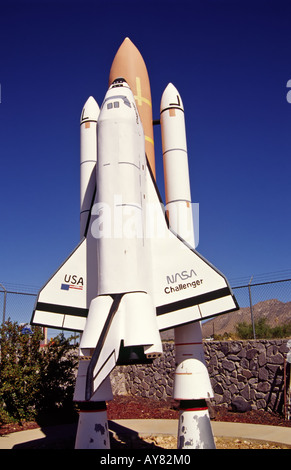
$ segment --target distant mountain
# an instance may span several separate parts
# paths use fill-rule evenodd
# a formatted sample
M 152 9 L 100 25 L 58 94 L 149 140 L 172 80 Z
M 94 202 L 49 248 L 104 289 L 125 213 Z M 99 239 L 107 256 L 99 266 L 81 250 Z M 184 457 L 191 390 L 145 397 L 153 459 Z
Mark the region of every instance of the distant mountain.
M 237 324 L 241 322 L 245 322 L 248 324 L 252 322 L 250 307 L 242 308 L 236 312 L 220 315 L 202 324 L 202 328 L 203 338 L 209 337 L 214 334 L 223 335 L 225 332 L 230 333 L 235 333 Z M 291 302 L 284 303 L 276 299 L 272 299 L 256 303 L 258 304 L 253 305 L 253 311 L 254 321 L 258 321 L 261 318 L 266 318 L 267 323 L 272 327 L 291 322 Z

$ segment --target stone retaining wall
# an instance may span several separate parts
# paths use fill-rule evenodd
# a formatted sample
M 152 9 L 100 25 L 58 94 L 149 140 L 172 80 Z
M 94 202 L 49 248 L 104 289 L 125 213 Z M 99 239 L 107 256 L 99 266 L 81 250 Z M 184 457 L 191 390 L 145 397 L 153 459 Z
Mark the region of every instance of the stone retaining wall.
M 283 400 L 284 370 L 284 358 L 289 350 L 286 345 L 287 340 L 278 340 L 219 341 L 204 342 L 205 357 L 215 397 L 210 401 L 213 405 L 222 404 L 227 406 L 231 405 L 238 410 L 256 409 L 282 412 Z M 158 399 L 165 399 L 172 396 L 175 367 L 174 347 L 174 342 L 163 342 L 164 354 L 161 358 L 154 360 L 152 365 L 117 366 L 111 375 L 111 381 L 114 394 L 126 394 Z

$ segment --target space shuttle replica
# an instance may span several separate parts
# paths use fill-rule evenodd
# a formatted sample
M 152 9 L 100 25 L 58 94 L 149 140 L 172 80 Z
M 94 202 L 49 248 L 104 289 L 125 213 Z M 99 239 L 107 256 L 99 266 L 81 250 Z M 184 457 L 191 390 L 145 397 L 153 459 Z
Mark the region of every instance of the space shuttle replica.
M 164 208 L 156 183 L 154 139 L 151 95 L 148 73 L 141 54 L 127 37 L 118 50 L 111 67 L 108 90 L 100 109 L 93 97 L 89 97 L 81 113 L 80 211 L 81 239 L 77 247 L 40 291 L 34 308 L 32 324 L 81 332 L 79 351 L 79 365 L 74 397 L 80 409 L 75 448 L 110 449 L 106 402 L 113 399 L 110 381 L 110 373 L 116 365 L 151 362 L 163 353 L 160 332 L 174 327 L 176 367 L 173 397 L 180 401 L 180 415 L 178 429 L 178 448 L 215 448 L 206 400 L 213 396 L 204 356 L 200 321 L 239 309 L 226 277 L 195 250 L 195 246 L 183 102 L 176 88 L 170 83 L 162 94 L 159 120 L 162 136 L 166 204 Z

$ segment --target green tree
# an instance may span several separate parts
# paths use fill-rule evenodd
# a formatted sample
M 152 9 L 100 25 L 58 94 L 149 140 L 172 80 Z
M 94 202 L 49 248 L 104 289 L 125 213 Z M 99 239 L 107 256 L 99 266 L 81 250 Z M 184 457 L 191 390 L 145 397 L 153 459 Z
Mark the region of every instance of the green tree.
M 253 334 L 252 325 L 245 322 L 239 322 L 236 326 L 236 333 L 239 338 L 244 339 L 248 339 L 253 338 Z
M 258 339 L 267 339 L 282 338 L 287 337 L 291 335 L 291 323 L 280 325 L 275 327 L 271 327 L 268 323 L 266 318 L 262 317 L 256 321 L 255 321 L 254 325 L 256 337 Z M 251 339 L 254 337 L 253 328 L 251 323 L 241 322 L 236 325 L 236 334 L 238 338 L 245 339 Z
M 73 397 L 76 373 L 76 369 L 78 362 L 78 358 L 76 350 L 62 334 L 50 341 L 44 352 L 43 357 L 42 365 L 40 369 L 40 379 L 38 382 L 37 405 L 38 410 L 42 413 L 54 412 L 58 410 L 67 411 L 74 410 Z
M 62 336 L 56 338 L 45 347 L 40 347 L 40 343 L 43 338 L 41 327 L 32 326 L 31 334 L 23 334 L 23 327 L 9 319 L 0 326 L 0 421 L 5 422 L 16 421 L 20 422 L 33 419 L 38 415 L 42 413 L 68 406 L 68 403 L 73 404 L 72 399 L 75 380 L 75 367 L 77 363 L 77 354 L 74 347 L 70 343 L 70 339 L 66 339 Z
M 256 338 L 261 339 L 268 339 L 272 338 L 272 329 L 268 323 L 267 322 L 266 318 L 264 318 L 262 317 L 255 322 L 255 326 Z

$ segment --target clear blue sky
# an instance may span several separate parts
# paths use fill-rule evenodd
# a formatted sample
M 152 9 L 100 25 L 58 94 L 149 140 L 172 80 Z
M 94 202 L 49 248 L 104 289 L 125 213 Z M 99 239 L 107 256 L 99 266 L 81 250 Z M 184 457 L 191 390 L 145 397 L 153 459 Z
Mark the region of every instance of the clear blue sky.
M 1 212 L 0 251 L 0 283 L 42 286 L 79 242 L 79 121 L 83 104 L 92 94 L 100 106 L 106 92 L 110 67 L 116 51 L 127 35 L 141 52 L 148 68 L 152 91 L 154 118 L 158 120 L 161 95 L 169 82 L 174 84 L 182 96 L 185 112 L 193 202 L 199 203 L 200 221 L 198 250 L 232 280 L 262 273 L 291 272 L 291 221 L 290 217 L 291 139 L 291 104 L 287 102 L 287 82 L 291 77 L 291 4 L 283 1 L 157 0 L 142 2 L 101 0 L 100 1 L 15 1 L 0 2 L 0 74 L 1 92 L 0 115 L 0 190 Z M 156 163 L 161 191 L 163 174 L 159 130 L 155 128 Z

